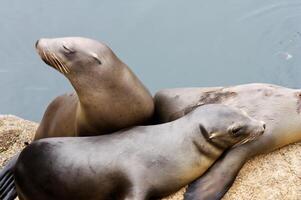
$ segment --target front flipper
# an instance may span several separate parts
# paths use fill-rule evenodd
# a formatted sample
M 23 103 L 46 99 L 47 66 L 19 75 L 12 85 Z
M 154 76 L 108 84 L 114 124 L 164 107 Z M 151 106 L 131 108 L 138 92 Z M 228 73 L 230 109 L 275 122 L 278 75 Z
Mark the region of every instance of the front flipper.
M 249 157 L 246 149 L 240 148 L 235 148 L 224 154 L 206 173 L 189 185 L 184 196 L 184 200 L 220 200 L 229 189 L 233 183 L 238 173 L 242 167 Z

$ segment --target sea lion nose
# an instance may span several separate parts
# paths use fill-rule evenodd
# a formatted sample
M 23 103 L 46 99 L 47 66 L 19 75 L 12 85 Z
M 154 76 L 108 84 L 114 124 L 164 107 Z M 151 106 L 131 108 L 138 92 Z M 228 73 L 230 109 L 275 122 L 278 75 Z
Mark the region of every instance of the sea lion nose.
M 267 129 L 266 128 L 266 123 L 264 121 L 260 121 L 262 125 L 263 130 Z
M 260 136 L 261 135 L 265 132 L 266 126 L 265 122 L 261 121 L 262 126 L 259 132 Z
M 40 40 L 37 40 L 35 44 L 36 49 Z

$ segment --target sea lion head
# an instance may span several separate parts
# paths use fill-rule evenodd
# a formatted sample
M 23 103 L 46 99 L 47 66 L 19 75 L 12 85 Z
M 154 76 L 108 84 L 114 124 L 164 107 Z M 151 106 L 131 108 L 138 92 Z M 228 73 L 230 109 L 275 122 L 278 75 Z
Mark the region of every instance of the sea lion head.
M 200 124 L 200 129 L 202 133 L 206 138 L 206 139 L 220 147 L 227 148 L 233 146 L 237 146 L 253 140 L 257 138 L 264 133 L 265 129 L 265 123 L 252 118 L 245 112 L 239 109 L 219 104 L 210 104 L 204 105 L 206 108 L 206 114 L 205 112 L 206 119 L 204 124 Z
M 69 75 L 82 73 L 86 74 L 99 73 L 99 71 L 104 71 L 117 65 L 116 62 L 120 63 L 120 61 L 109 47 L 102 43 L 92 39 L 80 37 L 65 37 L 63 38 L 43 39 L 39 39 L 36 43 L 36 49 L 38 53 L 44 62 L 57 70 L 68 77 Z

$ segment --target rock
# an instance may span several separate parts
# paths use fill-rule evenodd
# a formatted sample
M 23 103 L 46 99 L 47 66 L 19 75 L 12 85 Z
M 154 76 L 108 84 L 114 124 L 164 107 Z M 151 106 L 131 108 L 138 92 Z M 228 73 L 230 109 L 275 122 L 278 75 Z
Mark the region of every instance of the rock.
M 37 130 L 38 124 L 33 122 L 22 119 L 12 115 L 0 115 L 0 166 L 2 166 L 5 162 L 9 160 L 9 158 L 16 154 L 18 152 L 19 152 L 26 146 L 25 143 L 30 142 L 33 138 L 36 128 Z M 20 200 L 17 197 L 16 200 Z
M 25 142 L 30 142 L 33 138 L 35 131 L 38 126 L 38 124 L 33 122 L 22 119 L 12 115 L 0 115 L 0 166 L 2 166 L 4 162 L 6 162 L 8 159 L 21 150 L 25 147 Z
M 262 200 L 301 200 L 301 143 L 297 143 L 283 148 L 266 155 L 257 156 L 246 163 L 240 172 L 235 182 L 223 199 L 224 200 L 243 200 L 247 199 Z M 10 115 L 0 115 L 0 166 L 16 153 L 22 150 L 25 146 L 24 142 L 31 142 L 38 124 L 33 122 L 29 121 Z M 166 200 L 182 200 L 185 189 L 184 188 L 172 196 L 163 199 Z

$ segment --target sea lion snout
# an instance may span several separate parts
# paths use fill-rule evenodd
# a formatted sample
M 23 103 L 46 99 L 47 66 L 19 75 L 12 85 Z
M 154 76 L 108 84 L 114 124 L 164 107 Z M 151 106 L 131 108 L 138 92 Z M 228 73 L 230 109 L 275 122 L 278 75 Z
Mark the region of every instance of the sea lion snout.
M 266 127 L 266 123 L 263 121 L 259 121 L 259 125 L 258 126 L 257 124 L 258 128 L 254 130 L 256 130 L 254 134 L 256 136 L 258 136 L 256 138 L 262 135 L 263 134 L 264 134 Z
M 261 135 L 265 132 L 266 127 L 266 123 L 263 121 L 261 121 L 262 125 L 262 130 L 260 131 Z
M 41 48 L 45 48 L 46 44 L 46 40 L 48 39 L 41 38 L 37 40 L 35 44 L 35 47 L 39 52 Z
M 253 120 L 253 125 L 252 125 L 248 128 L 250 128 L 249 136 L 244 140 L 242 141 L 244 142 L 239 143 L 239 145 L 255 140 L 257 140 L 260 136 L 264 134 L 266 127 L 266 123 L 263 121 Z
M 265 121 L 264 123 L 262 120 L 263 125 L 263 129 L 267 128 L 266 127 Z
M 257 135 L 259 136 L 255 137 L 255 139 L 256 139 L 262 135 L 263 135 L 266 129 L 266 125 L 263 121 L 262 123 L 261 121 L 262 125 L 258 131 Z
M 48 65 L 52 67 L 60 72 L 65 75 L 69 74 L 71 70 L 70 67 L 67 66 L 66 61 L 62 55 L 61 57 L 61 53 L 59 50 L 58 46 L 61 46 L 59 41 L 57 41 L 54 39 L 38 39 L 35 45 L 36 47 L 36 49 L 42 60 Z

